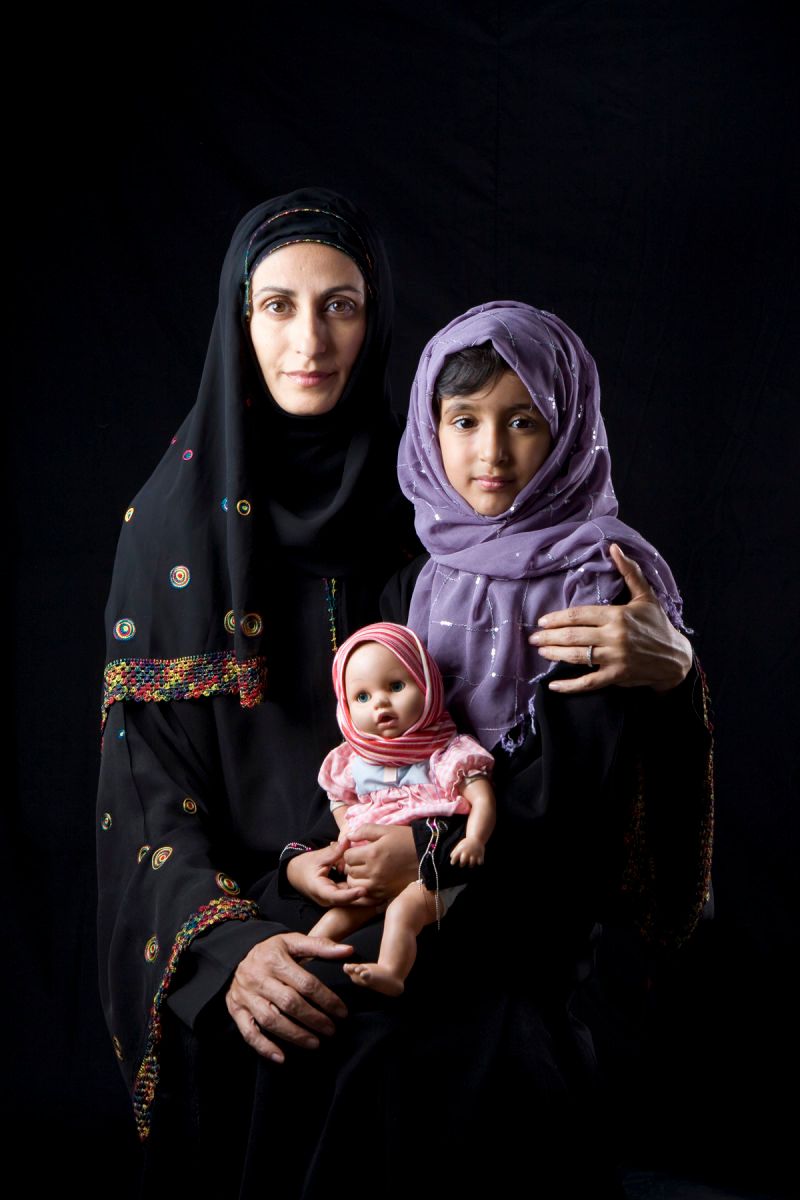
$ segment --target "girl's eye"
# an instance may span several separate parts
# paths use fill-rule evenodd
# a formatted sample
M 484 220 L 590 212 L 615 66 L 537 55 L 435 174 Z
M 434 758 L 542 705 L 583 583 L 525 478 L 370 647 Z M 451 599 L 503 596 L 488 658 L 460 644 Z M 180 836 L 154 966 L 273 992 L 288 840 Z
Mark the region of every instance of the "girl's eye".
M 461 416 L 454 419 L 452 423 L 455 428 L 465 430 L 472 428 L 474 424 L 474 418 L 465 416 Z
M 511 424 L 512 428 L 523 429 L 533 429 L 537 428 L 537 423 L 533 418 L 522 416 L 512 418 Z
M 399 681 L 393 681 L 390 686 L 390 690 L 393 692 L 399 692 L 405 689 L 405 682 L 397 680 Z
M 358 703 L 364 703 L 368 702 L 369 698 L 369 693 L 365 691 L 362 691 L 357 694 L 356 699 Z

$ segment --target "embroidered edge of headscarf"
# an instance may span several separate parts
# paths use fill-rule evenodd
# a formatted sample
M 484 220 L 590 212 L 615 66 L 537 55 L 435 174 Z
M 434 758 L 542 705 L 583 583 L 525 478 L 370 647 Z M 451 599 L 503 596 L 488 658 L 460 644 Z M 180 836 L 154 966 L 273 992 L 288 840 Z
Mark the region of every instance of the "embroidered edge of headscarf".
M 143 1057 L 135 1078 L 132 1094 L 132 1102 L 138 1135 L 142 1143 L 148 1138 L 153 1102 L 159 1081 L 160 1067 L 158 1052 L 161 1037 L 161 1010 L 177 968 L 178 960 L 194 938 L 224 921 L 255 919 L 258 915 L 258 908 L 254 901 L 219 896 L 201 907 L 187 919 L 178 931 L 161 981 L 152 1001 Z
M 630 827 L 625 837 L 627 857 L 621 891 L 641 903 L 641 915 L 637 923 L 638 931 L 648 943 L 677 949 L 689 939 L 697 927 L 704 907 L 710 898 L 710 889 L 715 809 L 713 724 L 710 713 L 710 699 L 706 676 L 699 662 L 695 657 L 695 665 L 699 676 L 703 723 L 709 735 L 703 783 L 703 811 L 699 829 L 696 883 L 692 900 L 684 919 L 666 927 L 662 922 L 656 906 L 657 873 L 653 856 L 649 848 L 647 832 L 647 781 L 641 759 L 637 765 L 636 791 L 632 810 Z
M 195 699 L 220 694 L 238 694 L 242 708 L 250 708 L 260 703 L 265 689 L 267 669 L 265 656 L 257 656 L 240 662 L 232 652 L 217 651 L 185 657 L 158 659 L 141 658 L 119 659 L 108 663 L 104 671 L 100 728 L 104 727 L 109 708 L 113 703 L 126 700 L 142 702 Z

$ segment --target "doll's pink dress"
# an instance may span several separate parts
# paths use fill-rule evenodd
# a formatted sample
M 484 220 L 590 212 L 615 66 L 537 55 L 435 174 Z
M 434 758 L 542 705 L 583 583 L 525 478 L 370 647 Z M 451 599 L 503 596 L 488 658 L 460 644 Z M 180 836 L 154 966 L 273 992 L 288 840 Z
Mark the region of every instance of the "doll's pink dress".
M 369 823 L 384 825 L 405 825 L 416 819 L 469 813 L 470 807 L 458 789 L 468 776 L 490 775 L 494 764 L 493 757 L 469 735 L 457 734 L 441 749 L 435 752 L 426 762 L 397 767 L 370 763 L 359 757 L 348 743 L 342 743 L 326 756 L 319 774 L 319 783 L 328 794 L 332 810 L 344 805 L 348 806 L 343 833 L 354 838 L 361 827 Z

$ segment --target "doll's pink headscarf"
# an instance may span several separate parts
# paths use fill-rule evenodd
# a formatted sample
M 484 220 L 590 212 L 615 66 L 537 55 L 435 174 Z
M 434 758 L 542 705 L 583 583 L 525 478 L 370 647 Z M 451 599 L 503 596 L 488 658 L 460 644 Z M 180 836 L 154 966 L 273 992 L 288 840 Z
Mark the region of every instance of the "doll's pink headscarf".
M 357 631 L 340 646 L 334 658 L 332 672 L 334 688 L 338 703 L 337 720 L 346 741 L 360 757 L 371 763 L 391 765 L 409 765 L 427 760 L 437 750 L 442 749 L 456 733 L 455 725 L 444 707 L 444 690 L 441 674 L 435 662 L 414 632 L 403 626 L 386 621 L 369 625 Z M 425 703 L 419 719 L 402 735 L 389 739 L 359 731 L 352 720 L 347 701 L 344 678 L 346 665 L 350 655 L 358 646 L 370 642 L 379 643 L 391 651 L 424 693 Z

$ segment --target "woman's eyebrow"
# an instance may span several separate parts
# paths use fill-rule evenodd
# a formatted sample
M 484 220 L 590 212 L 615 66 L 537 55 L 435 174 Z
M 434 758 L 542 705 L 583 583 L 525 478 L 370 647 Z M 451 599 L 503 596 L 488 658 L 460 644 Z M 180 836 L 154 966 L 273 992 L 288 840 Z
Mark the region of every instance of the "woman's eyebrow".
M 331 295 L 342 292 L 350 292 L 358 296 L 363 296 L 363 289 L 351 284 L 345 283 L 328 288 L 320 294 L 320 298 L 326 298 Z M 285 287 L 269 285 L 264 285 L 257 290 L 254 294 L 254 298 L 266 292 L 291 298 L 295 298 L 297 294 L 295 290 Z

